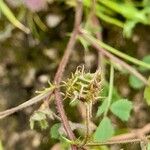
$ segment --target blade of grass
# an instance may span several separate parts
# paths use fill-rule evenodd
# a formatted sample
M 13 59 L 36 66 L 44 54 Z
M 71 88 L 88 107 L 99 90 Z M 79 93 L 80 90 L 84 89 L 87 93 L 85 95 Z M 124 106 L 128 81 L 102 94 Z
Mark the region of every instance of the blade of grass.
M 39 27 L 39 28 L 45 32 L 46 32 L 48 28 L 47 27 L 42 21 L 40 17 L 36 14 L 35 13 L 33 18 L 35 22 Z
M 12 24 L 21 30 L 28 34 L 30 31 L 27 27 L 25 27 L 22 23 L 18 21 L 12 12 L 9 8 L 5 3 L 3 0 L 0 0 L 0 10 L 7 18 Z

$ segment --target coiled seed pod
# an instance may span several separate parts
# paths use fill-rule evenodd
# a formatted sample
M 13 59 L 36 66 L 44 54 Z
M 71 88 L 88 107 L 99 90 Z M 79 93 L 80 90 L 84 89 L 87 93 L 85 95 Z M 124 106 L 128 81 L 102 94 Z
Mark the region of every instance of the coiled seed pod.
M 72 100 L 78 100 L 83 102 L 90 103 L 94 101 L 99 97 L 101 90 L 102 79 L 101 78 L 101 74 L 99 70 L 94 73 L 85 73 L 84 67 L 78 67 L 75 73 L 73 74 L 72 74 L 71 78 L 69 78 L 64 82 L 65 86 L 65 98 L 68 98 Z

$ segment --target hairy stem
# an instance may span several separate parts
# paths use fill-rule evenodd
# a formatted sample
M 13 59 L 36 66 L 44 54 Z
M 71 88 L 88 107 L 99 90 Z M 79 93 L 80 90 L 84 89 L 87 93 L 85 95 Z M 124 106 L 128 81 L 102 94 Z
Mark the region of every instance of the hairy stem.
M 57 85 L 59 85 L 62 79 L 63 74 L 66 66 L 68 62 L 70 56 L 73 48 L 75 44 L 76 38 L 78 34 L 79 28 L 81 22 L 82 16 L 82 2 L 78 0 L 76 8 L 75 20 L 73 32 L 72 33 L 67 46 L 65 52 L 57 70 L 56 75 L 54 79 L 54 83 Z M 69 124 L 69 122 L 65 113 L 64 107 L 63 106 L 61 93 L 59 88 L 55 89 L 55 99 L 56 107 L 61 119 L 61 121 L 66 132 L 70 140 L 75 140 L 75 137 L 73 133 Z M 72 149 L 75 150 L 78 148 L 76 146 L 72 146 Z

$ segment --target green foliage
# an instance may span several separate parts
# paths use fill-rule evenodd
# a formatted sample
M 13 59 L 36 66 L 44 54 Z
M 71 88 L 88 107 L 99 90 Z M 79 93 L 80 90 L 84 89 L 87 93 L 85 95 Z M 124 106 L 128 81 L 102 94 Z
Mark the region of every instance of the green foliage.
M 123 121 L 127 121 L 129 119 L 132 108 L 133 108 L 132 104 L 133 103 L 125 99 L 121 99 L 119 100 L 118 100 L 112 103 L 110 107 L 111 112 L 118 117 Z M 99 107 L 96 115 L 97 117 L 102 115 L 106 110 L 107 109 L 108 101 L 106 98 L 101 105 Z
M 50 133 L 51 137 L 55 139 L 59 139 L 60 137 L 59 129 L 61 125 L 60 123 L 58 123 L 54 124 L 51 128 Z
M 131 111 L 133 107 L 131 102 L 125 99 L 120 99 L 122 100 L 119 100 L 115 102 L 111 105 L 110 109 L 114 115 L 115 115 L 121 119 L 123 121 L 127 121 L 129 119 Z
M 119 27 L 123 28 L 123 32 L 126 37 L 131 37 L 133 28 L 134 28 L 137 23 L 141 23 L 143 24 L 150 25 L 149 19 L 150 15 L 149 6 L 150 8 L 149 2 L 145 0 L 144 2 L 143 0 L 143 5 L 141 5 L 142 9 L 139 9 L 134 3 L 134 2 L 119 1 L 107 0 L 98 0 L 98 1 L 95 6 L 95 12 L 98 17 L 103 20 L 107 22 L 115 25 Z M 89 8 L 92 6 L 92 2 L 88 0 L 85 0 L 84 3 L 85 6 Z M 118 14 L 125 18 L 125 20 L 124 22 L 121 20 L 117 18 L 117 16 Z
M 134 75 L 130 75 L 129 78 L 129 83 L 132 88 L 137 89 L 141 89 L 144 85 L 144 83 L 135 76 Z
M 112 125 L 111 121 L 108 117 L 104 117 L 98 126 L 94 134 L 94 141 L 100 142 L 105 141 L 112 137 L 114 133 L 114 129 Z

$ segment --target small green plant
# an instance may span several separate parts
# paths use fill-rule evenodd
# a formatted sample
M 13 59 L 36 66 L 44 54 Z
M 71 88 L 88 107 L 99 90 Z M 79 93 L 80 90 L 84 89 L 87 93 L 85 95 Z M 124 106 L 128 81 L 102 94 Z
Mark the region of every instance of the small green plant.
M 112 101 L 113 91 L 114 70 L 112 66 L 111 68 L 109 90 L 108 98 L 106 94 L 105 97 L 107 98 L 101 97 L 103 89 L 105 85 L 105 83 L 102 78 L 101 72 L 102 71 L 98 70 L 94 73 L 89 73 L 91 72 L 86 73 L 84 67 L 78 66 L 75 72 L 76 73 L 72 73 L 71 77 L 66 79 L 66 80 L 61 83 L 63 100 L 69 101 L 71 105 L 73 102 L 77 102 L 75 106 L 79 104 L 77 103 L 82 103 L 86 106 L 88 111 L 86 119 L 92 119 L 96 115 L 92 115 L 92 105 L 97 101 L 101 103 L 98 109 L 96 117 L 100 117 L 103 113 L 103 118 L 100 122 L 94 134 L 94 132 L 92 133 L 94 138 L 90 137 L 86 142 L 90 142 L 97 141 L 102 142 L 107 140 L 113 136 L 115 132 L 114 128 L 109 117 L 107 115 L 109 110 L 116 116 L 123 121 L 128 121 L 132 108 L 132 102 L 127 100 L 128 99 L 123 99 L 115 100 L 114 102 Z M 41 107 L 39 110 L 34 112 L 30 119 L 30 126 L 32 130 L 34 128 L 34 124 L 37 122 L 41 128 L 42 129 L 46 129 L 48 126 L 47 120 L 48 118 L 51 114 L 49 110 L 45 108 Z M 58 135 L 64 136 L 64 133 L 59 131 L 55 136 L 54 134 L 56 131 L 56 127 L 57 129 L 61 127 L 61 125 L 55 124 L 51 129 L 51 137 L 60 139 Z M 50 87 L 45 89 L 50 89 L 55 86 L 49 83 Z M 89 130 L 89 124 L 85 124 L 87 125 L 87 129 Z M 83 143 L 78 141 L 79 145 Z M 109 132 L 105 131 L 109 130 Z M 45 91 L 44 89 L 43 92 Z
M 144 0 L 144 1 L 138 3 L 124 0 L 86 0 L 58 1 L 54 1 L 75 8 L 75 18 L 74 27 L 60 63 L 57 71 L 54 77 L 54 81 L 50 83 L 48 87 L 41 91 L 37 91 L 38 95 L 23 103 L 16 107 L 0 112 L 0 119 L 4 118 L 7 116 L 43 100 L 43 102 L 39 108 L 33 112 L 30 118 L 30 128 L 33 129 L 40 128 L 48 131 L 53 139 L 60 142 L 63 149 L 70 149 L 75 150 L 96 147 L 104 149 L 100 146 L 105 145 L 136 142 L 140 142 L 142 144 L 150 137 L 146 135 L 150 132 L 149 129 L 145 133 L 145 128 L 135 130 L 133 133 L 128 133 L 120 131 L 120 127 L 114 124 L 118 121 L 125 124 L 130 119 L 133 108 L 133 102 L 126 97 L 124 97 L 117 91 L 117 87 L 115 83 L 116 72 L 122 75 L 126 75 L 129 80 L 130 88 L 138 90 L 145 88 L 143 95 L 148 105 L 150 105 L 150 83 L 142 73 L 147 74 L 150 69 L 150 57 L 149 55 L 140 60 L 111 46 L 103 41 L 101 33 L 102 29 L 99 19 L 117 26 L 123 28 L 123 34 L 127 37 L 131 37 L 135 25 L 139 23 L 146 25 L 150 25 L 149 18 L 150 18 L 149 1 Z M 94 49 L 97 50 L 99 64 L 95 72 L 86 71 L 86 66 L 78 66 L 75 72 L 71 73 L 70 77 L 63 79 L 63 75 L 76 41 L 79 41 L 80 46 L 84 49 L 85 57 L 88 52 Z M 37 29 L 47 32 L 47 28 L 36 12 L 29 11 L 27 13 L 27 23 L 31 31 L 30 34 L 35 38 L 41 40 Z M 22 24 L 12 12 L 3 0 L 0 0 L 0 9 L 2 13 L 13 25 L 12 29 L 16 27 L 29 34 L 29 29 Z M 74 122 L 70 121 L 67 116 L 71 111 L 71 118 L 74 113 L 81 118 Z M 54 99 L 56 107 L 51 106 L 50 104 Z M 123 135 L 119 136 L 118 132 L 123 132 Z M 64 103 L 71 104 L 64 107 Z M 84 112 L 78 112 L 79 108 Z M 64 111 L 67 109 L 68 114 Z M 76 130 L 76 134 L 74 134 L 74 130 Z M 146 144 L 147 148 L 150 145 Z

